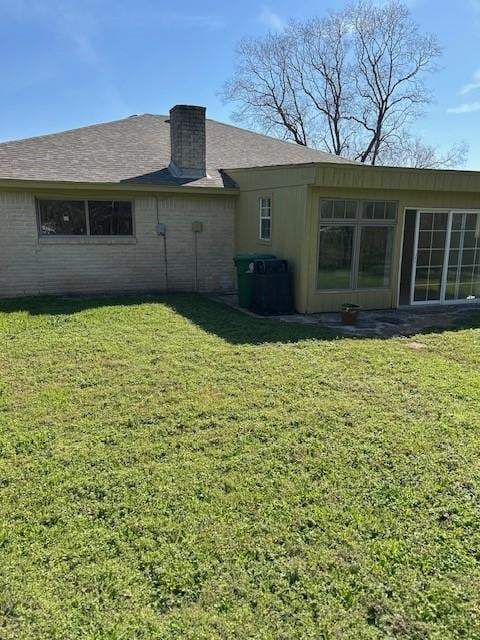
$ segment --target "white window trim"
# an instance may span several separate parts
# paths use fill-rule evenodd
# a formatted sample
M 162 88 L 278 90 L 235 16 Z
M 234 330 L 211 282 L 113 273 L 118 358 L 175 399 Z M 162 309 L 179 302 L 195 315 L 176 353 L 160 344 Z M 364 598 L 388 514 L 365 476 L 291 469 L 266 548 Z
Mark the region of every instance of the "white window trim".
M 115 198 L 93 195 L 85 197 L 73 197 L 70 195 L 53 195 L 44 194 L 35 196 L 35 207 L 37 226 L 37 242 L 58 243 L 65 241 L 81 244 L 86 244 L 91 241 L 96 244 L 100 244 L 112 239 L 119 239 L 120 243 L 131 244 L 132 240 L 136 241 L 136 231 L 135 200 L 130 198 Z M 41 229 L 41 218 L 39 202 L 48 200 L 75 201 L 83 201 L 85 206 L 86 226 L 86 234 L 62 234 L 54 235 L 42 234 Z M 90 223 L 88 211 L 88 201 L 121 202 L 129 202 L 131 205 L 132 227 L 132 233 L 129 235 L 90 235 Z
M 271 242 L 272 238 L 272 195 L 261 195 L 258 200 L 259 208 L 259 240 L 263 242 Z M 262 237 L 262 220 L 269 220 L 270 224 L 270 232 L 268 237 Z M 263 203 L 264 200 L 269 200 L 269 205 L 268 209 L 269 211 L 269 215 L 263 215 L 264 208 Z
M 471 300 L 463 299 L 446 299 L 445 295 L 447 279 L 448 264 L 452 229 L 452 220 L 454 214 L 472 213 L 480 216 L 480 209 L 470 208 L 453 208 L 449 209 L 445 208 L 405 207 L 405 213 L 407 209 L 416 211 L 416 218 L 414 242 L 414 252 L 412 262 L 412 270 L 410 286 L 410 302 L 409 306 L 442 306 L 452 304 L 480 304 L 480 298 L 476 298 Z M 440 300 L 424 301 L 415 301 L 414 296 L 414 291 L 418 254 L 418 244 L 420 221 L 420 215 L 423 213 L 448 213 L 448 225 L 446 241 L 444 249 L 445 251 L 440 294 Z M 398 293 L 397 306 L 398 306 L 399 297 Z M 402 246 L 404 239 L 402 234 Z

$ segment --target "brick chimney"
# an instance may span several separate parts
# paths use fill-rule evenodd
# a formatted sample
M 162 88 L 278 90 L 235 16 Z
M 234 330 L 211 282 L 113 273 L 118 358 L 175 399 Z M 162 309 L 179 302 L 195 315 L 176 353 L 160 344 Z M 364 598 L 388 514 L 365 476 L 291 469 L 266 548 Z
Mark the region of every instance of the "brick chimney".
M 198 178 L 206 176 L 206 153 L 205 108 L 200 106 L 176 105 L 170 111 L 170 124 L 171 158 L 169 169 L 175 177 Z

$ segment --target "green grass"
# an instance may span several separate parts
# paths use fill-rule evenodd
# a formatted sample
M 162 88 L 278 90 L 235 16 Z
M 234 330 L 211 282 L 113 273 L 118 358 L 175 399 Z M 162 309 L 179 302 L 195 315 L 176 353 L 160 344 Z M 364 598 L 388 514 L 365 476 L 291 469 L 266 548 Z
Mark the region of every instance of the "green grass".
M 424 349 L 410 349 L 408 339 L 341 339 L 311 327 L 254 319 L 195 296 L 173 296 L 162 299 L 32 300 L 0 303 L 0 638 L 20 640 L 71 639 L 289 639 L 480 638 L 480 329 L 474 328 L 417 336 Z

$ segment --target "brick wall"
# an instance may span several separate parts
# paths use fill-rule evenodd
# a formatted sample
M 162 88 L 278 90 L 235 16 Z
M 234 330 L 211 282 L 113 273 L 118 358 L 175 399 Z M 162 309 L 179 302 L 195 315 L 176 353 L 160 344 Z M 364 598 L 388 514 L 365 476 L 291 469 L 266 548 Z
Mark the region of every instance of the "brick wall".
M 205 111 L 204 107 L 184 105 L 177 105 L 170 110 L 171 155 L 171 159 L 179 173 L 186 176 L 202 176 L 206 174 L 206 144 Z
M 156 234 L 157 213 L 156 198 L 150 195 L 134 198 L 134 216 L 135 238 L 114 238 L 60 237 L 38 238 L 34 194 L 25 192 L 0 192 L 0 296 L 34 295 L 39 294 L 138 291 L 164 291 L 166 287 L 164 243 L 162 238 Z M 195 239 L 191 227 L 193 221 L 203 222 L 203 231 L 197 235 L 197 279 L 199 291 L 212 291 L 229 290 L 233 285 L 234 221 L 234 198 L 219 196 L 175 196 L 170 197 L 158 196 L 159 220 L 167 226 L 168 285 L 170 291 L 193 291 L 195 287 Z

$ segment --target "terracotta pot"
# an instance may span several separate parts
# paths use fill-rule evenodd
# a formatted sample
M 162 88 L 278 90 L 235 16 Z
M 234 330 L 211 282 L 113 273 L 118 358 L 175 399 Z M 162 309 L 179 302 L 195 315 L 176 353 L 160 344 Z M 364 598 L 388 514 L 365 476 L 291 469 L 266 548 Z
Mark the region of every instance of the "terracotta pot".
M 342 323 L 345 325 L 356 325 L 359 315 L 361 308 L 359 305 L 351 304 L 344 304 L 341 309 L 341 313 Z

